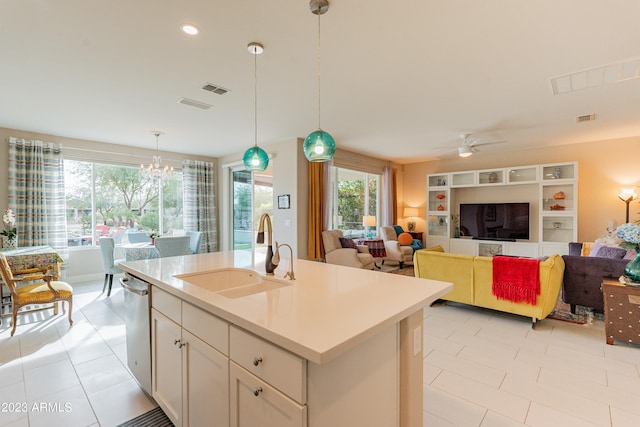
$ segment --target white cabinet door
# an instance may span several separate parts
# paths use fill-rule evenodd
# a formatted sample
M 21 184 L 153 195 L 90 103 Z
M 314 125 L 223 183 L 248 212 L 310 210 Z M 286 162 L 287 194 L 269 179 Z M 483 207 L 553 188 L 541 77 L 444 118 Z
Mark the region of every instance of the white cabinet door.
M 152 393 L 153 397 L 176 427 L 182 425 L 182 351 L 180 347 L 181 341 L 181 327 L 153 308 L 151 312 L 152 330 Z
M 229 427 L 229 365 L 228 358 L 187 331 L 182 329 L 183 353 L 183 373 L 184 415 L 183 426 L 194 426 Z
M 476 255 L 477 249 L 477 243 L 475 240 L 467 239 L 450 239 L 450 252 L 452 253 L 468 255 Z
M 307 410 L 306 405 L 301 405 L 234 363 L 230 361 L 230 426 L 235 427 L 307 427 Z

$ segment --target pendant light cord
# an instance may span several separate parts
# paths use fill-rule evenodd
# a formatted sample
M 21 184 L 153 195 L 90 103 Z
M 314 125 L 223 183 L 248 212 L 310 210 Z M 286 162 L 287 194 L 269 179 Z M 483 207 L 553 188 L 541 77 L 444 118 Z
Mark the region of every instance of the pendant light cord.
M 320 6 L 318 6 L 318 14 L 317 12 L 318 20 L 318 34 L 317 51 L 318 71 L 317 69 L 318 87 L 318 128 L 320 131 L 321 127 L 320 125 L 321 119 L 321 86 L 321 54 L 320 56 L 321 50 L 321 34 L 320 17 L 321 15 L 320 10 Z
M 254 145 L 257 149 L 257 104 L 257 51 L 257 47 L 254 47 L 254 84 L 254 141 L 255 143 Z

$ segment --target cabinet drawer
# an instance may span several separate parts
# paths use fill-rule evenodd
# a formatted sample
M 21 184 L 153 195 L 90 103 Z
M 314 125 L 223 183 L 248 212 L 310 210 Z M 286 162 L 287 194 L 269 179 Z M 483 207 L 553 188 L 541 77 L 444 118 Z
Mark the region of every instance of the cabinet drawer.
M 230 358 L 248 371 L 261 378 L 300 403 L 306 403 L 306 360 L 239 328 L 232 325 L 230 329 Z
M 228 356 L 229 338 L 229 324 L 225 321 L 216 316 L 186 302 L 182 302 L 182 327 L 187 330 L 223 354 Z
M 155 286 L 152 286 L 151 291 L 151 303 L 153 308 L 154 308 L 175 322 L 181 325 L 181 299 L 162 290 Z
M 229 367 L 230 379 L 230 427 L 255 426 L 302 427 L 307 426 L 307 405 L 301 405 L 292 400 L 271 386 L 232 362 Z

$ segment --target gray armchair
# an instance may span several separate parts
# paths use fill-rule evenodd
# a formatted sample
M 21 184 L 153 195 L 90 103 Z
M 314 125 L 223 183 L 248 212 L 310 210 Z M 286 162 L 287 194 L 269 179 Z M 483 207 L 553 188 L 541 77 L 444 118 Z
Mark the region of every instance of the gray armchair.
M 358 245 L 354 248 L 343 248 L 340 240 L 343 236 L 342 230 L 324 230 L 322 234 L 323 243 L 325 251 L 325 259 L 327 263 L 342 265 L 372 270 L 374 267 L 374 260 L 367 246 Z

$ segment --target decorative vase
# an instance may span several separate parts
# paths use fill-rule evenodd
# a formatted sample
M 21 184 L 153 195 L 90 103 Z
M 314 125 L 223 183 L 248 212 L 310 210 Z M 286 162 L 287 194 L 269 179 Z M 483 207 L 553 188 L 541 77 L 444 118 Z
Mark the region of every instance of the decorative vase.
M 10 237 L 6 236 L 2 236 L 2 247 L 5 249 L 14 249 L 18 247 L 18 239 L 17 234 L 16 236 Z
M 454 238 L 459 238 L 460 236 L 460 230 L 459 226 L 455 226 L 454 229 Z
M 624 269 L 624 275 L 634 283 L 640 283 L 640 252 L 638 252 L 636 256 L 632 261 L 628 263 Z
M 154 245 L 155 243 L 155 238 L 152 237 L 151 240 L 151 244 Z

